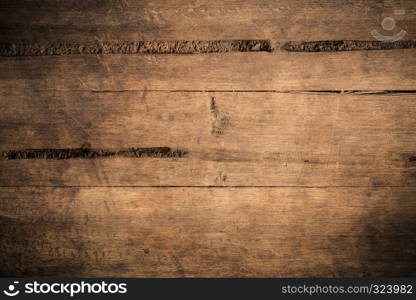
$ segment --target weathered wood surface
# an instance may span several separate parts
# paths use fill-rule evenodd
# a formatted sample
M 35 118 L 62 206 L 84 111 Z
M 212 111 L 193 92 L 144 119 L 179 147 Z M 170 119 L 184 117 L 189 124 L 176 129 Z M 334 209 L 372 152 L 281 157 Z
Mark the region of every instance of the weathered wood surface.
M 0 138 L 2 142 L 0 150 L 6 153 L 10 150 L 79 148 L 110 149 L 165 147 L 182 150 L 184 155 L 180 157 L 143 157 L 139 158 L 113 157 L 91 159 L 49 160 L 29 160 L 1 159 L 0 179 L 3 185 L 12 186 L 38 185 L 99 186 L 209 186 L 213 185 L 248 186 L 415 186 L 415 173 L 416 141 L 415 126 L 416 102 L 413 94 L 361 95 L 356 94 L 248 93 L 158 93 L 136 92 L 121 93 L 59 92 L 12 93 L 13 105 L 9 104 L 11 94 L 7 93 L 0 96 L 2 111 Z
M 224 188 L 220 189 L 158 188 L 0 188 L 0 236 L 1 240 L 0 273 L 11 276 L 134 276 L 193 277 L 197 276 L 268 277 L 317 276 L 323 277 L 392 276 L 414 276 L 415 246 L 416 189 L 412 188 L 353 189 L 349 188 L 308 189 L 296 188 Z
M 91 55 L 24 57 L 5 57 L 0 59 L 0 89 L 4 91 L 23 90 L 52 90 L 67 91 L 80 90 L 87 91 L 174 90 L 274 90 L 282 91 L 293 90 L 413 90 L 416 85 L 416 49 L 399 50 L 367 51 L 324 53 L 301 53 L 280 51 L 272 53 L 236 53 L 193 55 L 105 55 L 101 56 Z
M 28 276 L 273 277 L 378 277 L 415 276 L 416 158 L 415 112 L 416 60 L 416 1 L 338 0 L 259 0 L 84 1 L 0 1 L 0 152 L 0 276 Z M 388 36 L 406 30 L 405 39 L 394 44 L 377 42 L 371 34 L 372 29 Z M 389 15 L 398 22 L 394 31 L 383 30 L 381 23 Z M 406 11 L 401 15 L 393 15 L 398 8 Z
M 397 22 L 397 28 L 394 34 L 401 29 L 407 31 L 406 39 L 416 39 L 416 34 L 414 30 L 416 14 L 416 3 L 412 0 L 383 1 L 377 0 L 350 0 L 346 1 L 330 0 L 319 1 L 311 0 L 282 0 L 278 1 L 262 0 L 231 0 L 223 1 L 201 0 L 197 1 L 187 0 L 153 0 L 149 1 L 127 0 L 80 1 L 76 0 L 58 1 L 30 1 L 20 0 L 6 1 L 1 2 L 0 16 L 2 24 L 0 28 L 0 40 L 13 42 L 23 40 L 41 43 L 57 40 L 69 41 L 114 40 L 191 40 L 243 39 L 263 38 L 272 40 L 276 44 L 291 41 L 330 40 L 373 40 L 371 30 L 376 30 L 386 35 L 392 35 L 390 31 L 383 31 L 381 24 L 384 17 L 393 17 Z M 405 10 L 405 15 L 395 15 L 393 10 Z

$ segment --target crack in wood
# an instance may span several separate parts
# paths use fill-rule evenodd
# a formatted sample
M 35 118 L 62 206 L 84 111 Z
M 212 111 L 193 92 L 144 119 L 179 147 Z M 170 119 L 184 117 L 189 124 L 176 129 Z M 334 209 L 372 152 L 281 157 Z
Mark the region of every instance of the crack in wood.
M 212 128 L 211 129 L 211 133 L 215 136 L 221 136 L 225 134 L 225 131 L 228 127 L 230 123 L 230 117 L 225 113 L 219 111 L 215 100 L 215 97 L 211 97 L 210 108 L 211 113 L 213 118 Z
M 358 189 L 366 189 L 370 188 L 376 190 L 397 188 L 406 189 L 416 189 L 414 186 L 402 185 L 385 185 L 381 186 L 373 185 L 369 186 L 361 185 L 318 185 L 314 186 L 302 185 L 223 185 L 153 185 L 29 185 L 23 185 L 25 186 L 17 185 L 0 185 L 0 188 L 13 188 L 17 189 L 32 188 L 57 188 L 61 189 L 84 188 L 86 189 L 91 188 L 93 189 L 98 188 L 117 188 L 121 189 L 150 188 L 167 189 L 184 188 L 207 189 L 238 189 L 245 188 L 249 189 L 253 188 L 260 189 L 333 189 L 345 188 Z
M 211 97 L 210 108 L 211 112 L 215 119 L 216 118 L 218 117 L 218 111 L 215 99 L 215 97 Z
M 331 52 L 348 51 L 371 50 L 388 50 L 407 49 L 411 49 L 416 48 L 416 41 L 399 41 L 393 42 L 371 41 L 347 40 L 333 40 L 331 41 L 313 41 L 293 42 L 289 42 L 283 45 L 282 49 L 291 52 Z
M 86 42 L 57 41 L 45 44 L 20 42 L 10 43 L 6 42 L 0 43 L 0 56 L 6 57 L 15 56 L 45 56 L 68 55 L 84 55 L 93 54 L 97 55 L 124 54 L 199 54 L 216 53 L 239 52 L 271 52 L 275 51 L 270 40 L 212 40 L 208 41 L 198 40 L 175 40 L 173 41 L 120 41 Z M 377 50 L 411 49 L 416 48 L 416 41 L 399 41 L 393 42 L 371 41 L 347 40 L 334 40 L 330 41 L 313 41 L 289 42 L 283 45 L 281 49 L 291 52 L 333 52 L 344 51 Z
M 416 90 L 379 90 L 381 91 L 373 90 L 311 90 L 309 92 L 331 93 L 336 94 L 349 94 L 370 95 L 377 95 L 396 94 L 411 94 L 416 93 Z
M 45 56 L 66 55 L 109 54 L 192 54 L 215 53 L 238 52 L 269 52 L 273 51 L 270 40 L 214 40 L 210 41 L 194 40 L 190 41 L 184 40 L 177 40 L 175 41 L 117 41 L 95 42 L 87 42 L 83 43 L 79 42 L 60 41 L 44 44 L 19 42 L 17 43 L 0 43 L 0 56 Z
M 135 90 L 92 90 L 88 91 L 80 90 L 71 90 L 71 92 L 87 92 L 100 94 L 101 93 L 144 93 L 142 92 L 151 93 L 265 93 L 288 94 L 302 94 L 307 93 L 316 94 L 342 94 L 349 95 L 347 94 L 364 95 L 379 95 L 402 94 L 416 94 L 416 90 L 169 90 L 157 89 Z M 61 91 L 59 90 L 52 90 L 55 91 Z M 42 91 L 41 89 L 36 91 Z
M 10 160 L 23 159 L 49 159 L 54 160 L 73 159 L 77 158 L 84 159 L 93 159 L 111 157 L 136 158 L 142 158 L 146 157 L 155 158 L 181 158 L 186 156 L 188 152 L 180 149 L 172 150 L 168 147 L 153 147 L 151 148 L 139 148 L 111 149 L 74 148 L 58 149 L 39 149 L 11 150 L 1 153 L 3 157 Z

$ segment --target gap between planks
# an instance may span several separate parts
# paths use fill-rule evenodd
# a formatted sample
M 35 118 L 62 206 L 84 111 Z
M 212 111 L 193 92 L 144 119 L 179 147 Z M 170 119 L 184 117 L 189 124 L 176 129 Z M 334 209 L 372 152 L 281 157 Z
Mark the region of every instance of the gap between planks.
M 391 95 L 412 94 L 416 94 L 416 90 L 243 90 L 239 89 L 231 90 L 195 90 L 177 89 L 173 90 L 165 89 L 143 89 L 109 90 L 78 90 L 74 89 L 70 90 L 48 89 L 29 89 L 33 92 L 56 92 L 75 93 L 79 92 L 86 93 L 152 93 L 263 93 L 286 94 L 307 94 L 330 95 L 361 95 L 366 96 L 377 95 Z
M 143 54 L 185 55 L 218 53 L 239 52 L 274 52 L 278 51 L 297 52 L 330 52 L 353 51 L 391 50 L 406 49 L 411 49 L 416 48 L 416 41 L 412 40 L 406 41 L 372 41 L 350 40 L 312 41 L 288 42 L 282 45 L 273 46 L 271 40 L 256 40 L 186 40 L 164 41 L 112 41 L 96 42 L 98 41 L 84 42 L 58 41 L 42 44 L 35 43 L 17 42 L 13 43 L 7 42 L 0 43 L 0 57 L 44 56 L 81 55 L 105 55 L 120 54 L 124 55 Z
M 138 92 L 171 93 L 265 93 L 288 94 L 316 94 L 329 95 L 333 94 L 348 95 L 379 95 L 402 94 L 416 94 L 416 90 L 353 90 L 92 90 L 88 92 L 95 93 L 130 93 Z M 73 93 L 78 91 L 72 90 Z M 83 92 L 80 89 L 79 92 Z
M 284 189 L 288 188 L 299 189 L 343 189 L 347 188 L 360 189 L 394 189 L 398 188 L 403 189 L 415 189 L 416 186 L 353 186 L 355 185 L 347 186 L 283 186 L 257 186 L 253 185 L 239 186 L 217 186 L 213 185 L 201 186 L 157 186 L 147 185 L 139 186 L 141 185 L 131 186 L 116 185 L 110 186 L 106 185 L 100 186 L 95 185 L 95 186 L 90 185 L 88 186 L 71 185 L 65 186 L 43 185 L 21 185 L 17 186 L 11 185 L 6 186 L 0 186 L 0 189 L 5 188 L 59 188 L 63 189 L 80 188 L 127 188 L 125 189 L 133 188 L 146 189 L 144 188 L 157 189 L 173 189 L 177 188 L 206 189 L 238 189 L 242 188 L 265 189 Z

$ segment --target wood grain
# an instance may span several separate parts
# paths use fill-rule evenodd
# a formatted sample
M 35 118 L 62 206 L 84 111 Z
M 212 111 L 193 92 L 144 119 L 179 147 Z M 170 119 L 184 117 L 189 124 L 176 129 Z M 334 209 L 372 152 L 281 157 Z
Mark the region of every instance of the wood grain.
M 3 155 L 0 159 L 0 276 L 113 277 L 415 277 L 416 215 L 416 101 L 416 2 L 412 0 L 394 1 L 364 0 L 256 0 L 181 0 L 15 1 L 0 0 L 0 151 Z M 377 42 L 371 33 L 373 29 L 387 36 L 406 30 L 405 39 L 396 43 Z M 397 21 L 394 30 L 383 30 L 381 23 L 388 16 Z M 406 11 L 401 15 L 393 15 L 398 8 Z
M 381 95 L 246 93 L 157 93 L 135 92 L 123 93 L 44 92 L 32 94 L 15 94 L 13 106 L 8 105 L 9 94 L 0 97 L 3 109 L 0 136 L 2 143 L 0 150 L 79 148 L 84 145 L 97 149 L 141 147 L 165 147 L 184 150 L 186 156 L 124 158 L 76 159 L 65 161 L 21 161 L 2 159 L 0 177 L 2 185 L 9 185 L 130 186 L 202 186 L 206 185 L 271 186 L 415 186 L 415 164 L 411 160 L 416 154 L 416 136 L 414 132 L 416 107 L 415 96 L 410 94 Z M 68 157 L 67 150 L 61 157 Z
M 198 55 L 127 55 L 93 56 L 89 55 L 41 57 L 4 57 L 0 59 L 0 88 L 7 91 L 20 90 L 51 90 L 66 91 L 77 90 L 90 91 L 171 90 L 277 90 L 281 91 L 292 90 L 413 90 L 415 86 L 416 58 L 416 49 L 401 50 L 369 51 L 323 53 L 295 53 L 282 51 L 274 53 L 233 53 Z
M 415 246 L 416 189 L 412 188 L 353 189 L 349 188 L 308 189 L 296 188 L 182 189 L 128 188 L 0 188 L 0 224 L 1 254 L 0 273 L 12 276 L 83 276 L 206 277 L 294 277 L 303 276 L 320 277 L 383 276 L 387 277 L 414 276 Z
M 394 34 L 401 30 L 407 31 L 406 39 L 416 39 L 416 34 L 414 30 L 416 14 L 416 3 L 412 0 L 391 1 L 367 0 L 326 0 L 322 1 L 308 0 L 231 0 L 223 1 L 201 0 L 197 1 L 187 0 L 98 0 L 37 1 L 14 0 L 1 2 L 0 16 L 2 23 L 0 30 L 0 40 L 7 41 L 25 40 L 39 43 L 60 40 L 66 41 L 117 40 L 125 41 L 144 40 L 183 40 L 250 39 L 255 38 L 270 39 L 276 44 L 289 41 L 340 40 L 375 40 L 370 31 L 377 30 L 384 35 L 392 35 L 392 32 L 384 31 L 381 24 L 384 17 L 391 16 L 398 22 Z M 394 15 L 394 10 L 405 9 L 405 15 Z

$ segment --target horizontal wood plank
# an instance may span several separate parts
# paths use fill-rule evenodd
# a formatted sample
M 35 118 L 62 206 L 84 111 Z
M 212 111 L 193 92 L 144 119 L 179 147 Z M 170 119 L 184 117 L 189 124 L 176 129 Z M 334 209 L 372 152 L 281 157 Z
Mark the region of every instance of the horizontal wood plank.
M 360 95 L 353 94 L 239 93 L 178 93 L 132 92 L 114 93 L 68 92 L 6 93 L 0 95 L 2 114 L 0 134 L 1 151 L 33 149 L 68 149 L 75 148 L 112 149 L 165 147 L 184 155 L 164 155 L 160 157 L 141 156 L 136 158 L 117 157 L 58 160 L 32 159 L 0 159 L 0 184 L 6 186 L 42 185 L 67 186 L 244 186 L 414 186 L 416 182 L 415 171 L 416 144 L 415 125 L 416 102 L 414 94 Z
M 41 188 L 0 188 L 0 274 L 8 276 L 63 276 L 180 277 L 225 277 L 229 276 L 248 277 L 384 277 L 415 276 L 416 238 L 415 234 L 416 190 L 399 188 L 355 189 L 250 188 L 238 189 L 202 189 L 176 188 L 168 189 L 140 188 L 67 188 L 63 189 Z
M 94 1 L 90 0 L 82 1 L 73 0 L 61 1 L 50 0 L 38 2 L 34 1 L 15 0 L 0 2 L 0 40 L 7 41 L 25 40 L 38 43 L 56 40 L 71 41 L 132 40 L 172 40 L 183 39 L 187 40 L 240 39 L 263 38 L 272 40 L 276 44 L 292 40 L 299 41 L 346 39 L 359 40 L 375 40 L 371 33 L 374 29 L 385 35 L 391 36 L 405 29 L 407 39 L 415 39 L 416 5 L 413 0 L 391 1 L 365 0 L 350 0 L 346 1 L 328 0 L 323 1 L 307 0 L 282 0 L 278 1 L 264 0 L 201 0 L 197 1 L 187 0 L 152 0 L 148 1 L 130 0 L 115 1 L 111 0 Z M 384 30 L 381 25 L 384 17 L 393 17 L 398 24 L 393 31 Z M 394 10 L 404 10 L 405 14 L 400 15 L 394 14 Z
M 416 58 L 416 49 L 401 50 L 367 51 L 324 53 L 297 53 L 293 52 L 257 53 L 237 53 L 190 55 L 112 55 L 108 56 L 92 55 L 40 57 L 0 57 L 0 87 L 3 91 L 26 90 L 81 90 L 85 91 L 176 90 L 275 90 L 283 91 L 288 90 L 413 90 L 415 86 Z

